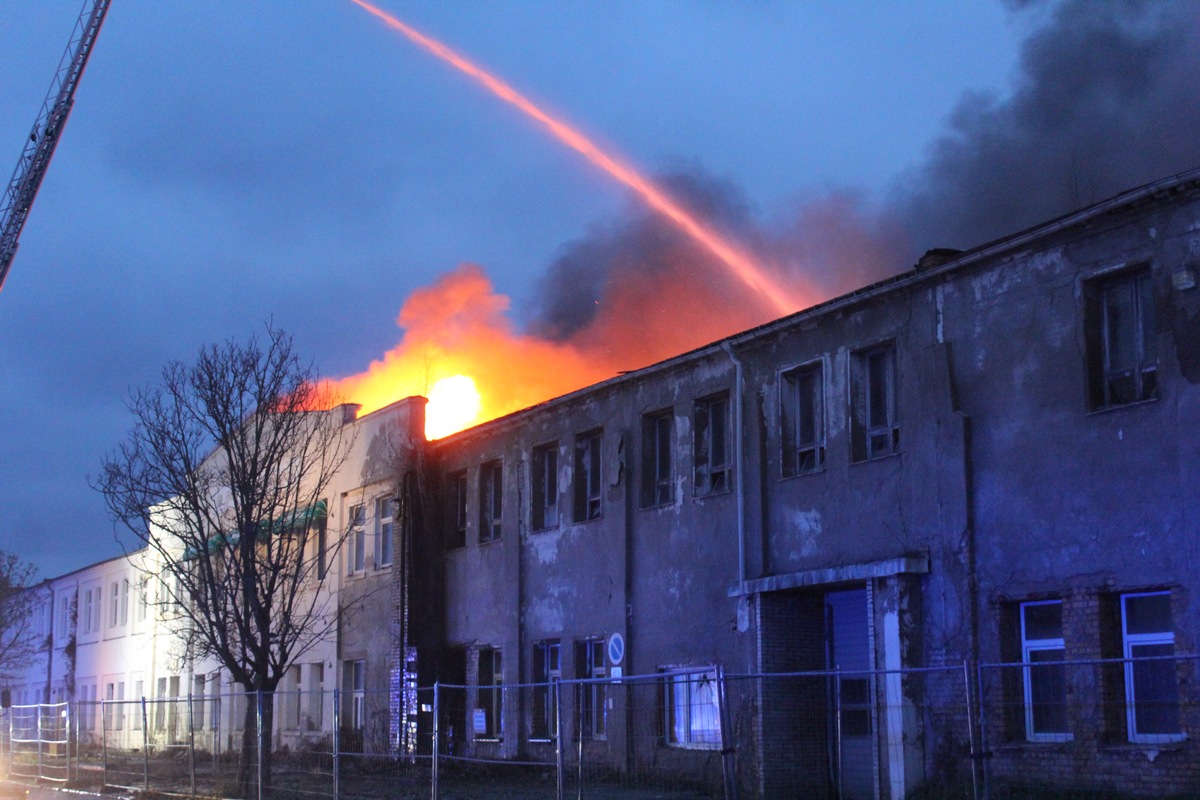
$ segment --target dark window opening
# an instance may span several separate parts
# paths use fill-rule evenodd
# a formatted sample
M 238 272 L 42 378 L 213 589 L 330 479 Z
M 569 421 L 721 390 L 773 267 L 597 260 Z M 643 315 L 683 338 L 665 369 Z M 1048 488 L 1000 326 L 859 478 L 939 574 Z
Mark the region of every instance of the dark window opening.
M 698 400 L 695 405 L 694 454 L 694 494 L 701 496 L 727 491 L 731 488 L 732 474 L 732 462 L 730 406 L 729 394 L 723 393 Z
M 788 477 L 817 470 L 823 466 L 825 451 L 823 407 L 823 371 L 820 363 L 784 372 L 782 377 L 781 394 L 782 476 Z
M 598 519 L 602 516 L 601 431 L 597 430 L 577 435 L 575 442 L 574 507 L 574 521 L 579 522 Z
M 673 418 L 671 409 L 643 416 L 642 423 L 642 461 L 641 506 L 650 507 L 671 504 L 674 500 L 674 486 L 672 470 L 672 430 Z

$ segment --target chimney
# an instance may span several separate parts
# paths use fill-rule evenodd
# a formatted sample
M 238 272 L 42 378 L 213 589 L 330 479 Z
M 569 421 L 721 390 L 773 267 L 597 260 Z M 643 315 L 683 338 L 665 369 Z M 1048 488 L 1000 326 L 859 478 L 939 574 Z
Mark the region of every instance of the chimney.
M 920 272 L 931 270 L 953 260 L 964 251 L 952 248 L 933 248 L 925 252 L 914 266 L 914 270 Z

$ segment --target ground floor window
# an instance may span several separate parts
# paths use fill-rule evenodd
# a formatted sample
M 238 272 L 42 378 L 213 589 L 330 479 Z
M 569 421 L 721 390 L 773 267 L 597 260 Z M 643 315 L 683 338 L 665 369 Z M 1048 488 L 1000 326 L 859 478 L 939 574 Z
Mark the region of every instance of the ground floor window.
M 1150 743 L 1176 740 L 1180 738 L 1178 682 L 1174 646 L 1174 636 L 1169 591 L 1125 594 L 1121 596 L 1122 637 L 1123 644 L 1126 712 L 1129 741 Z
M 548 740 L 555 738 L 558 731 L 557 720 L 558 716 L 557 705 L 556 683 L 561 680 L 561 643 L 557 640 L 547 640 L 534 645 L 533 660 L 533 701 L 531 734 L 533 739 Z
M 501 740 L 503 736 L 503 669 L 501 649 L 493 648 L 483 648 L 480 652 L 476 711 L 473 723 L 475 739 Z
M 1063 604 L 1061 599 L 1021 603 L 1021 621 L 1022 663 L 1026 738 L 1030 741 L 1065 741 L 1071 738 L 1068 724 L 1066 701 L 1066 672 L 1061 663 L 1066 655 L 1063 634 Z
M 666 742 L 673 746 L 699 748 L 719 748 L 721 739 L 718 696 L 715 670 L 706 670 L 683 672 L 668 669 L 665 681 L 664 701 Z
M 601 683 L 578 684 L 579 709 L 580 717 L 578 734 L 585 739 L 604 739 L 606 732 L 606 684 Z M 576 677 L 582 679 L 602 679 L 607 677 L 604 638 L 591 638 L 575 642 L 575 665 Z

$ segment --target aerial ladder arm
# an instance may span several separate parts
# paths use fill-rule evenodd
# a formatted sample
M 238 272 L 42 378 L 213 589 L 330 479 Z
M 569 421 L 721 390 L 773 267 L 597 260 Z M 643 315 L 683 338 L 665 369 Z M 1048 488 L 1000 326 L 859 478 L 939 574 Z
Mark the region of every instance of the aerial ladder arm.
M 0 204 L 0 290 L 2 288 L 18 246 L 19 237 L 73 105 L 75 92 L 109 7 L 112 0 L 86 0 L 34 126 L 24 145 L 22 154 Z

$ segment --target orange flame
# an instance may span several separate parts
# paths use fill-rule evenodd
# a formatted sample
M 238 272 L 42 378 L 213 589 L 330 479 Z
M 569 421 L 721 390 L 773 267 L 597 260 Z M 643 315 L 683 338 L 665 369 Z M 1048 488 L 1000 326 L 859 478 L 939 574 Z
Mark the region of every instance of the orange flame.
M 500 79 L 458 54 L 442 43 L 423 34 L 395 17 L 364 0 L 351 0 L 356 4 L 435 56 L 476 80 L 498 97 L 542 124 L 560 141 L 580 153 L 611 176 L 632 189 L 650 206 L 667 217 L 682 230 L 719 258 L 741 282 L 764 298 L 779 316 L 801 308 L 799 299 L 786 290 L 744 253 L 713 231 L 707 228 L 660 189 L 633 169 L 604 152 L 582 133 L 554 118 Z

